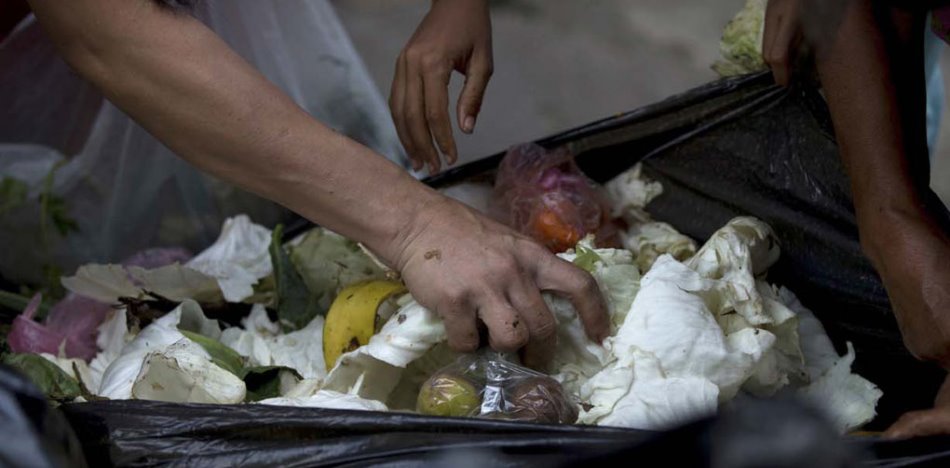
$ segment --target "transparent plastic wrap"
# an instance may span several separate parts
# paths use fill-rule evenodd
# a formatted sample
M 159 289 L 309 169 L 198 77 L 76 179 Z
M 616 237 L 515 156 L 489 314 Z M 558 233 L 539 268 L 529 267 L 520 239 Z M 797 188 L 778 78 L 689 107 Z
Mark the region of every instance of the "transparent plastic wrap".
M 35 18 L 28 17 L 0 45 L 0 239 L 8 254 L 0 256 L 0 275 L 11 281 L 36 284 L 60 271 L 71 271 L 86 262 L 117 262 L 137 251 L 154 246 L 182 246 L 196 251 L 214 241 L 224 219 L 242 212 L 265 225 L 274 225 L 289 214 L 281 207 L 201 173 L 179 158 L 76 75 L 60 58 Z M 318 120 L 370 147 L 404 167 L 408 166 L 384 102 L 328 1 L 284 0 L 203 0 L 195 3 L 194 13 L 236 51 Z
M 422 414 L 438 416 L 473 417 L 552 424 L 573 424 L 579 415 L 576 404 L 568 397 L 559 383 L 550 377 L 507 361 L 497 353 L 488 352 L 476 355 L 466 355 L 432 375 L 420 388 L 416 410 Z
M 610 219 L 610 206 L 603 189 L 585 176 L 575 164 L 571 153 L 565 148 L 547 150 L 535 144 L 525 144 L 511 147 L 499 166 L 494 192 L 494 214 L 510 226 L 537 240 L 554 252 L 561 252 L 574 247 L 579 240 L 589 233 L 595 233 L 598 246 L 615 246 L 618 241 L 616 227 Z

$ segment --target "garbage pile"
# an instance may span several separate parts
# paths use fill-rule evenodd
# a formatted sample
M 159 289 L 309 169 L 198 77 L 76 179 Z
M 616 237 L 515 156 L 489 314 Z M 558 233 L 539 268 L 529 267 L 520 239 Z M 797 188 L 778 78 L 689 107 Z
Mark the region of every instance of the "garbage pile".
M 43 324 L 35 321 L 38 298 L 15 321 L 7 338 L 11 350 L 2 361 L 23 371 L 53 399 L 62 402 L 108 399 L 143 399 L 176 402 L 273 405 L 412 412 L 444 416 L 495 418 L 545 423 L 582 424 L 660 430 L 709 415 L 741 394 L 763 397 L 798 395 L 821 406 L 842 433 L 873 420 L 881 390 L 851 371 L 854 349 L 839 357 L 818 319 L 787 289 L 764 280 L 781 251 L 769 226 L 751 216 L 733 219 L 701 246 L 669 225 L 652 219 L 644 207 L 664 190 L 635 167 L 601 187 L 586 179 L 563 152 L 523 144 L 508 152 L 495 185 L 473 184 L 446 189 L 447 194 L 488 212 L 545 244 L 561 258 L 591 272 L 607 299 L 612 334 L 601 346 L 588 340 L 571 302 L 547 293 L 544 297 L 558 324 L 558 344 L 548 368 L 534 371 L 521 366 L 518 356 L 487 351 L 461 356 L 447 348 L 445 329 L 437 314 L 416 303 L 395 274 L 356 243 L 320 227 L 283 243 L 281 228 L 271 231 L 241 215 L 226 221 L 216 243 L 194 257 L 180 250 L 153 250 L 117 265 L 87 264 L 61 282 L 72 293 L 52 310 Z M 531 175 L 512 176 L 529 166 Z

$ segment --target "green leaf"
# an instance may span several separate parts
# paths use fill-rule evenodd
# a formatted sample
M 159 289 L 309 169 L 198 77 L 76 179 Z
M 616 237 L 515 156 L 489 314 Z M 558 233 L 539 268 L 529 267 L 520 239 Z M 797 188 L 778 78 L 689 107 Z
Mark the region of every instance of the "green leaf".
M 236 352 L 218 341 L 200 334 L 183 330 L 179 330 L 185 337 L 198 344 L 207 351 L 210 356 L 213 363 L 239 377 L 243 377 L 244 359 Z
M 244 368 L 242 377 L 246 386 L 246 402 L 253 402 L 280 396 L 280 389 L 281 373 L 286 372 L 290 372 L 298 380 L 302 378 L 295 370 L 287 367 L 279 366 L 259 366 Z
M 29 303 L 31 299 L 28 297 L 10 292 L 0 290 L 0 306 L 19 312 L 23 311 Z M 34 320 L 38 320 L 44 318 L 48 313 L 51 306 L 47 301 L 42 301 L 39 307 L 37 313 L 34 317 Z
M 319 307 L 318 298 L 310 292 L 299 273 L 281 244 L 282 240 L 283 227 L 279 224 L 274 230 L 271 244 L 269 249 L 273 267 L 276 289 L 277 314 L 280 322 L 285 331 L 301 329 L 307 325 L 315 316 L 327 313 Z
M 16 369 L 22 373 L 40 389 L 48 398 L 58 401 L 70 401 L 81 395 L 81 389 L 79 384 L 75 379 L 64 372 L 53 363 L 37 354 L 7 354 L 2 359 L 3 363 Z
M 49 202 L 48 207 L 50 216 L 54 226 L 61 236 L 64 236 L 71 232 L 79 231 L 78 222 L 68 215 L 66 203 L 64 199 L 56 195 L 49 195 Z
M 39 200 L 41 212 L 41 235 L 45 242 L 49 243 L 49 238 L 47 232 L 47 220 L 51 220 L 58 233 L 63 236 L 72 231 L 78 231 L 78 223 L 73 219 L 69 217 L 65 200 L 61 197 L 53 193 L 53 188 L 56 171 L 66 163 L 66 159 L 54 164 L 44 179 L 43 189 L 39 196 Z
M 593 273 L 595 264 L 602 261 L 602 259 L 594 250 L 579 244 L 575 247 L 576 255 L 573 263 L 577 266 L 587 271 Z
M 28 186 L 23 182 L 14 178 L 8 177 L 4 177 L 0 183 L 0 216 L 9 211 L 21 206 L 26 202 L 28 191 Z
M 386 272 L 381 268 L 353 241 L 320 228 L 315 228 L 306 234 L 299 244 L 288 248 L 291 259 L 311 293 L 316 296 L 320 307 L 324 311 L 328 310 L 339 291 L 350 285 L 374 279 L 386 279 Z

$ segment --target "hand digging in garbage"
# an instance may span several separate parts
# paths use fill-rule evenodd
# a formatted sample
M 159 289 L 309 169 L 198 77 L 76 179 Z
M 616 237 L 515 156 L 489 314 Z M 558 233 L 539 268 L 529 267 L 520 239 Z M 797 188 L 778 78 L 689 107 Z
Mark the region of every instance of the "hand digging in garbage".
M 374 152 L 318 122 L 233 51 L 208 28 L 185 11 L 151 0 L 79 0 L 71 2 L 30 0 L 30 6 L 68 64 L 103 92 L 105 96 L 181 157 L 205 171 L 279 203 L 325 227 L 367 246 L 387 263 L 399 269 L 415 298 L 445 318 L 452 348 L 471 351 L 478 345 L 476 324 L 480 319 L 488 328 L 491 345 L 505 351 L 527 346 L 527 360 L 537 362 L 552 354 L 544 350 L 554 344 L 554 320 L 541 299 L 540 290 L 550 290 L 573 299 L 592 339 L 600 340 L 608 332 L 605 304 L 589 274 L 559 259 L 530 240 L 435 192 Z
M 791 64 L 802 35 L 815 51 L 815 64 L 825 90 L 843 160 L 850 176 L 862 248 L 881 276 L 907 348 L 917 358 L 933 362 L 950 371 L 950 264 L 950 241 L 944 209 L 929 188 L 929 175 L 924 78 L 924 37 L 928 7 L 908 4 L 899 6 L 878 4 L 868 0 L 817 3 L 812 0 L 776 0 L 769 2 L 766 18 L 763 51 L 778 84 L 786 85 L 790 83 Z M 932 434 L 941 423 L 943 432 L 950 433 L 950 418 L 945 407 L 930 412 L 911 413 L 893 426 L 891 434 Z M 949 393 L 946 383 L 941 394 Z

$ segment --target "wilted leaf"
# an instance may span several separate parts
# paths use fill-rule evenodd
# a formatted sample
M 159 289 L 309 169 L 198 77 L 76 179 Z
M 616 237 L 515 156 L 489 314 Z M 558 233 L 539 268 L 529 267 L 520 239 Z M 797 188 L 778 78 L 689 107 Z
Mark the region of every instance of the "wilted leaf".
M 269 398 L 274 398 L 281 395 L 281 372 L 289 372 L 297 379 L 302 379 L 299 373 L 289 367 L 279 366 L 259 366 L 255 367 L 244 368 L 242 377 L 246 386 L 246 401 L 250 402 L 254 402 Z
M 593 272 L 596 263 L 602 260 L 598 254 L 592 249 L 580 244 L 575 247 L 576 255 L 573 263 L 577 266 L 589 272 Z
M 239 377 L 243 375 L 244 360 L 238 353 L 218 341 L 199 334 L 183 330 L 179 330 L 185 337 L 201 346 L 211 357 L 213 363 Z
M 295 330 L 303 328 L 316 316 L 325 314 L 326 310 L 319 307 L 317 299 L 309 290 L 281 244 L 283 227 L 279 225 L 273 230 L 270 251 L 276 285 L 277 297 L 277 312 L 280 323 L 285 330 Z
M 33 354 L 15 354 L 11 353 L 4 356 L 2 360 L 3 364 L 13 367 L 22 373 L 49 398 L 58 401 L 71 401 L 82 394 L 79 384 L 76 380 L 61 370 L 58 366 L 39 355 Z

